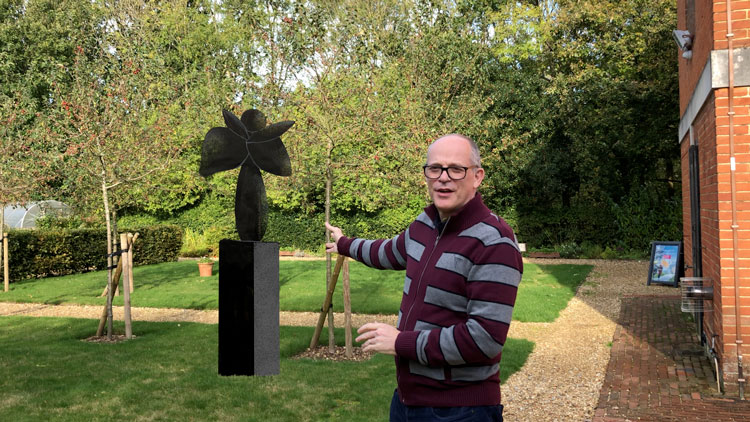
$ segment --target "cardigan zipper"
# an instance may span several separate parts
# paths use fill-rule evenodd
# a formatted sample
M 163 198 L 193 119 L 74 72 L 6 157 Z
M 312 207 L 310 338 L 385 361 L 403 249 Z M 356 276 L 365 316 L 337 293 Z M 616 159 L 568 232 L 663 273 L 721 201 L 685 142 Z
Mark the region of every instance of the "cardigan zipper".
M 451 217 L 448 217 L 441 231 L 437 236 L 432 249 L 426 261 L 419 278 L 417 286 L 415 292 L 419 292 L 421 285 L 422 280 L 428 264 L 435 250 L 438 243 L 445 231 L 449 222 Z M 417 302 L 415 298 L 411 305 L 404 321 L 404 327 L 406 328 L 410 314 L 414 306 Z

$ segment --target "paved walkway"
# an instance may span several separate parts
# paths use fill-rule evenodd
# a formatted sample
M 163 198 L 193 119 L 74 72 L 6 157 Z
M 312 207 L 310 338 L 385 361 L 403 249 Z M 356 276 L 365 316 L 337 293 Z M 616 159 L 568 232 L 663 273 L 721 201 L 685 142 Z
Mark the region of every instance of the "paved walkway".
M 620 316 L 613 340 L 611 355 L 593 422 L 652 421 L 750 421 L 750 401 L 741 401 L 718 394 L 712 364 L 702 351 L 695 324 L 687 315 L 681 312 L 679 296 L 639 296 L 623 297 Z

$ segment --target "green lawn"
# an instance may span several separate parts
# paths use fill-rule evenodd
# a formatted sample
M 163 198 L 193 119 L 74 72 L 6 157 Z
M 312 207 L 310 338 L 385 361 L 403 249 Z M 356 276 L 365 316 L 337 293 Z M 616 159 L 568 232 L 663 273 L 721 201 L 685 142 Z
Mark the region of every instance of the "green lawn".
M 382 314 L 397 314 L 403 293 L 404 272 L 373 269 L 358 262 L 349 261 L 352 310 L 357 313 Z M 280 305 L 282 310 L 299 311 L 319 311 L 325 297 L 325 261 L 282 261 L 280 268 Z M 339 277 L 333 302 L 335 312 L 343 312 L 343 288 L 342 277 Z
M 218 264 L 214 268 L 214 276 L 205 278 L 199 277 L 195 261 L 181 261 L 136 267 L 134 271 L 135 289 L 131 302 L 133 306 L 203 309 L 216 309 L 218 305 Z M 587 265 L 538 265 L 526 263 L 514 311 L 514 320 L 548 322 L 553 321 L 573 296 L 577 288 L 585 279 L 592 267 Z M 12 283 L 10 292 L 0 292 L 0 301 L 27 302 L 54 304 L 77 304 L 104 305 L 106 299 L 99 296 L 106 282 L 106 271 L 81 274 Z M 370 313 L 397 314 L 402 294 L 404 273 L 399 271 L 381 271 L 369 268 L 357 262 L 350 262 L 352 311 L 356 313 Z M 283 311 L 319 311 L 325 295 L 325 261 L 287 261 L 280 261 L 280 306 Z M 334 311 L 343 312 L 342 286 L 340 279 L 334 299 Z M 115 298 L 115 305 L 122 305 L 122 296 Z
M 588 265 L 558 264 L 554 265 L 538 265 L 525 263 L 523 278 L 519 288 L 513 315 L 514 320 L 526 322 L 552 322 L 567 305 L 570 300 L 591 271 L 594 266 Z
M 366 362 L 333 362 L 290 359 L 293 355 L 306 348 L 312 335 L 312 328 L 281 327 L 281 374 L 277 376 L 255 377 L 224 377 L 217 375 L 217 325 L 186 323 L 160 323 L 134 322 L 135 339 L 117 344 L 97 344 L 81 341 L 95 332 L 95 320 L 60 318 L 0 317 L 0 421 L 96 421 L 129 420 L 204 421 L 379 421 L 387 419 L 390 397 L 395 387 L 395 373 L 392 357 L 379 355 Z M 501 372 L 503 381 L 522 366 L 534 345 L 526 340 L 508 339 L 504 348 Z M 327 333 L 324 329 L 322 343 L 327 343 Z M 343 332 L 338 331 L 336 339 L 344 339 Z

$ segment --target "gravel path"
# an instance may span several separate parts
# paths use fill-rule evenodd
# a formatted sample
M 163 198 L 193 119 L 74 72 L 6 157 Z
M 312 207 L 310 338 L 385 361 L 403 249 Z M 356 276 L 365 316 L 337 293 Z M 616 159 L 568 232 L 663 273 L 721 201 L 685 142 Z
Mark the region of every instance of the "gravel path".
M 45 317 L 64 317 L 98 319 L 104 310 L 101 306 L 77 305 L 52 305 L 21 303 L 6 303 L 0 302 L 0 316 L 17 315 Z M 131 311 L 132 320 L 157 322 L 166 321 L 185 321 L 212 324 L 218 323 L 218 311 L 214 310 L 207 311 L 182 309 L 133 307 Z M 288 326 L 313 326 L 317 324 L 319 314 L 310 312 L 280 312 L 280 324 Z M 378 321 L 396 325 L 397 316 L 391 315 L 360 315 L 354 314 L 352 318 L 352 326 L 359 327 L 367 322 Z M 334 314 L 334 325 L 338 327 L 344 327 L 344 314 Z M 123 308 L 115 306 L 113 310 L 113 316 L 115 320 L 123 320 Z
M 504 411 L 507 420 L 516 422 L 559 421 L 590 421 L 593 417 L 610 355 L 610 348 L 620 310 L 620 300 L 624 295 L 645 294 L 676 295 L 679 290 L 661 285 L 645 286 L 649 262 L 590 260 L 549 260 L 535 259 L 530 262 L 556 264 L 561 263 L 592 264 L 594 268 L 567 307 L 553 323 L 512 323 L 509 335 L 513 337 L 525 338 L 535 342 L 535 348 L 522 369 L 510 377 L 502 387 Z
M 517 422 L 560 421 L 591 421 L 609 359 L 611 343 L 620 309 L 620 300 L 623 296 L 636 294 L 669 295 L 680 294 L 677 289 L 660 285 L 645 286 L 649 262 L 643 261 L 571 260 L 555 259 L 531 259 L 526 261 L 541 264 L 557 264 L 566 263 L 594 265 L 594 269 L 559 318 L 551 323 L 512 323 L 509 336 L 519 338 L 525 338 L 536 343 L 535 348 L 522 369 L 510 377 L 502 387 L 504 414 L 507 420 Z M 99 318 L 103 308 L 99 306 L 83 306 L 0 303 L 0 315 L 52 316 L 56 317 Z M 188 321 L 204 323 L 218 323 L 218 311 L 204 311 L 176 309 L 133 308 L 131 313 L 134 320 L 153 321 Z M 319 313 L 305 312 L 280 312 L 281 325 L 311 326 L 316 324 Z M 396 315 L 353 315 L 353 326 L 357 327 L 369 321 L 379 321 L 396 325 Z M 335 314 L 335 326 L 342 327 L 344 323 L 342 314 Z M 114 307 L 114 319 L 122 319 L 122 307 Z

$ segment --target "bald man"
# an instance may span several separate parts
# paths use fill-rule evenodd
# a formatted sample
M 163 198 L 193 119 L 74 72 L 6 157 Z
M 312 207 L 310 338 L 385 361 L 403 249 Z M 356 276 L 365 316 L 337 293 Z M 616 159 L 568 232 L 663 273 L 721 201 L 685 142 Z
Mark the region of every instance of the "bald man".
M 405 231 L 391 239 L 368 240 L 345 237 L 339 228 L 326 224 L 334 242 L 326 244 L 326 251 L 349 256 L 373 268 L 407 270 L 397 327 L 381 323 L 368 323 L 359 328 L 357 342 L 363 342 L 363 350 L 395 355 L 398 385 L 391 402 L 390 421 L 502 421 L 499 364 L 510 324 L 518 286 L 522 276 L 523 264 L 515 236 L 508 224 L 488 209 L 477 191 L 485 175 L 476 143 L 463 135 L 451 134 L 439 138 L 430 145 L 423 170 L 432 202 Z

